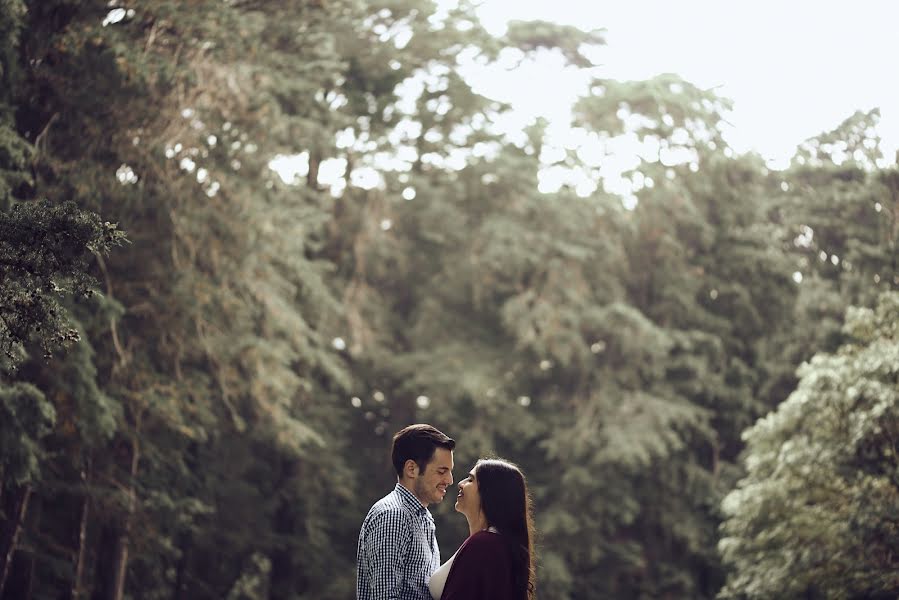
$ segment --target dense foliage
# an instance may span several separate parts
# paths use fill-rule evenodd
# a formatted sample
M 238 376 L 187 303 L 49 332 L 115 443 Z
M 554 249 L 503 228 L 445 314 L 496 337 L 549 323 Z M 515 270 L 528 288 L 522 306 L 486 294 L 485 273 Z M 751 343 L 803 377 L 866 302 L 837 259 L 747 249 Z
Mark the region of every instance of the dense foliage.
M 387 450 L 391 433 L 409 422 L 430 421 L 457 439 L 460 474 L 479 456 L 495 452 L 523 465 L 537 508 L 539 595 L 544 598 L 685 598 L 756 597 L 896 591 L 883 562 L 898 534 L 889 525 L 896 461 L 880 431 L 816 433 L 827 414 L 806 407 L 850 402 L 860 427 L 876 427 L 896 389 L 895 298 L 881 293 L 899 288 L 899 174 L 879 156 L 875 111 L 853 115 L 833 131 L 802 143 L 790 170 L 770 172 L 756 155 L 735 155 L 720 133 L 728 102 L 671 74 L 636 82 L 595 80 L 573 111 L 583 147 L 560 147 L 541 120 L 514 136 L 498 129 L 508 107 L 476 93 L 463 76 L 464 66 L 556 54 L 572 68 L 590 68 L 586 45 L 602 46 L 603 35 L 544 22 L 512 24 L 501 38 L 486 34 L 466 1 L 449 11 L 429 1 L 0 0 L 0 342 L 6 352 L 0 375 L 0 598 L 351 598 L 356 536 L 366 509 L 392 485 Z M 629 175 L 635 192 L 624 199 L 603 189 L 604 159 L 583 150 L 627 135 L 649 148 Z M 782 494 L 781 480 L 815 494 L 793 471 L 768 464 L 813 439 L 816 463 L 797 465 L 822 482 L 838 471 L 847 487 L 793 499 L 770 511 L 762 489 Z M 800 561 L 812 513 L 825 515 L 819 529 L 844 559 L 818 572 Z M 446 557 L 463 540 L 464 522 L 447 503 L 434 508 Z M 538 191 L 540 172 L 579 172 L 599 187 Z M 758 554 L 781 565 L 780 578 L 766 578 Z M 790 397 L 762 423 L 793 422 L 741 432 Z M 865 362 L 891 343 L 875 374 Z M 300 166 L 286 182 L 272 166 Z M 837 539 L 849 522 L 856 537 Z
M 736 568 L 721 597 L 768 598 L 776 596 L 830 598 L 894 598 L 899 592 L 899 486 L 896 468 L 899 434 L 899 292 L 883 294 L 876 308 L 849 308 L 844 327 L 848 341 L 835 353 L 818 353 L 798 371 L 801 379 L 797 390 L 773 412 L 745 432 L 747 475 L 725 499 L 724 508 L 727 517 L 720 545 L 724 558 Z

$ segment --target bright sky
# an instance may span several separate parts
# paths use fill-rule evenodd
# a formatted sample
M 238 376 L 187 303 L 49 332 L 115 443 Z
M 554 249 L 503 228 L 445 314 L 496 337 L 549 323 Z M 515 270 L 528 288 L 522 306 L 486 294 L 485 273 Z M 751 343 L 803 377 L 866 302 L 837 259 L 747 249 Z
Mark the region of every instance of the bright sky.
M 623 80 L 645 79 L 670 71 L 701 87 L 713 89 L 736 102 L 727 139 L 737 152 L 753 150 L 783 166 L 801 141 L 835 127 L 857 109 L 881 108 L 880 132 L 885 156 L 891 162 L 899 143 L 899 86 L 895 78 L 895 58 L 899 53 L 899 3 L 892 0 L 855 0 L 850 2 L 795 0 L 613 0 L 485 0 L 478 10 L 479 19 L 491 33 L 501 34 L 509 20 L 542 19 L 589 29 L 606 28 L 607 45 L 595 55 L 597 76 Z M 545 115 L 555 123 L 568 122 L 571 98 L 585 88 L 581 78 L 572 73 L 561 73 L 557 62 L 549 61 L 523 69 L 474 78 L 475 87 L 486 95 L 512 101 L 523 116 Z

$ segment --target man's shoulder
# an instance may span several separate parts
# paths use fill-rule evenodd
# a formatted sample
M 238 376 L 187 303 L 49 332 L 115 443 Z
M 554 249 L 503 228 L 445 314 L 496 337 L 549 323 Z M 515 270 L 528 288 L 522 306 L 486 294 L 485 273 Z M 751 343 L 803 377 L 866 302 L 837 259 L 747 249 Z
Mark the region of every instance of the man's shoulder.
M 397 518 L 406 519 L 411 516 L 411 512 L 394 490 L 373 504 L 369 511 L 365 521 L 372 522 L 387 520 L 392 520 Z
M 372 505 L 369 513 L 395 512 L 399 511 L 408 512 L 408 509 L 395 489 L 387 494 Z

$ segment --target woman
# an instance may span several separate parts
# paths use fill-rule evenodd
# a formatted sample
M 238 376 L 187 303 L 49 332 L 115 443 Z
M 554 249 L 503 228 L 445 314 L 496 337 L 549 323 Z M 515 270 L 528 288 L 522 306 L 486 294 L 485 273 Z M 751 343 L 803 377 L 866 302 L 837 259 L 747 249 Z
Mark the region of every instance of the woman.
M 459 491 L 455 509 L 466 517 L 469 525 L 470 535 L 455 554 L 431 577 L 429 587 L 434 600 L 530 600 L 534 597 L 533 534 L 529 496 L 524 476 L 514 464 L 500 459 L 481 459 L 475 466 L 467 478 L 458 483 Z

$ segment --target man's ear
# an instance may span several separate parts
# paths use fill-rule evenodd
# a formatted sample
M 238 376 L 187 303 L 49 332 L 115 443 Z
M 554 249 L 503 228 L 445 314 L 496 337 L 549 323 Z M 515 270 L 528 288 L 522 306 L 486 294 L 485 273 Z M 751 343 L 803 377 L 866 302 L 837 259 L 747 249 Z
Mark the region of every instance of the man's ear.
M 413 478 L 417 477 L 419 473 L 419 468 L 416 462 L 412 459 L 408 459 L 404 464 L 403 472 L 406 477 Z

